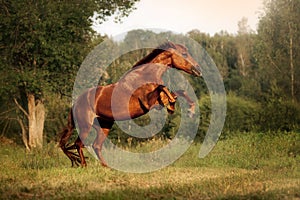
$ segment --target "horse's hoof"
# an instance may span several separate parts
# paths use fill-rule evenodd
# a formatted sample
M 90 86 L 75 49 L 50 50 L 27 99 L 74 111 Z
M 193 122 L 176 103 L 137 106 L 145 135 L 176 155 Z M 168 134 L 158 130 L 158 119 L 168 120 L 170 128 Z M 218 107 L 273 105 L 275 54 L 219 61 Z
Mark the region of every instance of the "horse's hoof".
M 109 166 L 105 163 L 101 162 L 101 164 L 103 167 L 107 167 Z
M 170 103 L 174 104 L 176 101 L 176 99 L 171 99 L 170 97 L 169 102 Z
M 193 118 L 195 113 L 190 111 L 188 111 L 188 116 L 189 118 Z

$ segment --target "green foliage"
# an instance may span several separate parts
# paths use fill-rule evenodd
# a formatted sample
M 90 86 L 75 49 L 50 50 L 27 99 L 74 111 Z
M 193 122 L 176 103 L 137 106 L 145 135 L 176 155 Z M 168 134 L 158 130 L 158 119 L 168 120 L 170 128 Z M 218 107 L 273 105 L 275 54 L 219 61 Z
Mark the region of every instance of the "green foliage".
M 256 102 L 252 100 L 248 100 L 244 98 L 239 97 L 232 93 L 229 93 L 226 98 L 227 98 L 227 110 L 226 119 L 224 127 L 224 132 L 248 132 L 250 131 L 257 130 L 257 126 L 260 126 L 259 121 L 259 114 L 262 109 L 262 107 Z
M 227 106 L 225 123 L 223 129 L 221 137 L 223 138 L 236 133 L 243 132 L 247 132 L 259 129 L 260 126 L 259 121 L 259 116 L 261 108 L 259 104 L 254 101 L 245 99 L 237 96 L 233 93 L 229 93 L 226 98 L 227 100 Z M 211 109 L 211 105 L 210 96 L 202 96 L 199 102 L 201 115 L 201 122 L 198 135 L 202 138 L 204 137 L 208 128 L 210 124 Z
M 300 47 L 300 32 L 299 34 L 300 26 L 300 2 L 297 0 L 274 0 L 265 2 L 265 14 L 261 17 L 258 28 L 255 57 L 258 60 L 260 77 L 264 80 L 266 86 L 271 90 L 272 82 L 276 81 L 278 85 L 283 91 L 283 95 L 294 100 L 299 100 L 299 81 L 294 81 L 292 77 L 299 77 L 299 69 L 300 59 L 299 55 Z
M 89 51 L 105 38 L 96 35 L 90 26 L 94 20 L 101 24 L 108 16 L 116 14 L 117 21 L 126 16 L 133 10 L 136 0 L 124 1 L 87 1 L 83 3 L 76 1 L 72 2 L 32 1 L 20 1 L 4 1 L 0 2 L 1 31 L 0 36 L 0 87 L 1 101 L 0 130 L 5 136 L 9 130 L 16 135 L 20 132 L 16 120 L 18 116 L 25 119 L 21 112 L 16 108 L 12 98 L 18 98 L 19 103 L 26 109 L 26 93 L 34 92 L 36 98 L 44 100 L 48 111 L 45 125 L 47 140 L 51 140 L 64 124 L 70 103 L 70 99 L 64 99 L 71 94 L 74 79 L 81 62 Z M 265 1 L 264 12 L 261 16 L 256 33 L 249 29 L 245 18 L 238 22 L 239 30 L 236 36 L 223 31 L 211 36 L 198 30 L 193 30 L 186 34 L 200 44 L 209 54 L 213 59 L 223 78 L 227 94 L 227 114 L 223 136 L 244 132 L 257 131 L 261 132 L 298 130 L 300 125 L 299 84 L 298 78 L 300 72 L 299 63 L 300 39 L 299 14 L 300 5 L 298 0 L 271 0 Z M 127 52 L 111 64 L 101 78 L 100 83 L 104 85 L 115 82 L 140 59 L 149 53 L 152 49 L 139 49 L 142 41 L 150 46 L 162 44 L 166 39 L 175 40 L 172 33 L 154 33 L 150 31 L 136 30 L 128 33 L 123 42 L 117 43 L 112 41 L 107 43 L 107 49 L 114 49 L 118 53 L 124 52 L 128 46 L 138 49 L 131 52 Z M 201 122 L 198 133 L 199 138 L 204 137 L 210 122 L 210 98 L 204 81 L 187 77 L 200 100 Z M 167 120 L 167 124 L 159 134 L 157 138 L 173 138 L 181 115 L 177 112 Z M 129 137 L 115 126 L 110 137 L 125 144 Z M 137 124 L 144 125 L 149 122 L 149 116 L 136 119 Z M 99 78 L 98 70 L 94 77 Z M 108 54 L 107 59 L 113 56 Z M 99 51 L 104 54 L 108 52 Z
M 255 130 L 267 132 L 268 131 L 286 131 L 297 130 L 299 127 L 299 81 L 295 78 L 299 76 L 299 55 L 300 47 L 299 20 L 300 18 L 299 13 L 300 6 L 299 1 L 295 0 L 290 1 L 284 0 L 265 1 L 265 11 L 261 16 L 256 34 L 247 26 L 247 20 L 243 19 L 238 23 L 239 30 L 237 35 L 232 35 L 222 32 L 213 36 L 208 35 L 196 30 L 189 32 L 188 35 L 204 46 L 215 62 L 224 80 L 225 87 L 229 95 L 227 97 L 227 115 L 224 129 L 224 133 L 229 133 Z M 209 98 L 204 96 L 200 100 L 202 114 L 202 125 L 199 136 L 204 134 L 209 122 L 208 113 L 210 112 L 209 107 Z
M 299 104 L 296 104 L 291 101 L 288 101 L 281 98 L 270 98 L 260 102 L 254 100 L 241 97 L 233 93 L 229 93 L 226 98 L 227 100 L 227 109 L 225 122 L 223 130 L 221 137 L 225 138 L 229 137 L 233 135 L 240 134 L 244 132 L 250 132 L 254 131 L 263 132 L 267 132 L 271 131 L 276 132 L 298 130 L 300 128 L 299 124 L 300 118 L 300 108 Z M 210 97 L 206 95 L 202 96 L 199 102 L 201 114 L 201 123 L 199 129 L 198 135 L 202 139 L 205 135 L 210 123 L 211 107 Z
M 1 29 L 0 38 L 1 43 L 0 48 L 0 94 L 3 95 L 8 105 L 15 97 L 22 107 L 27 111 L 27 95 L 32 94 L 41 103 L 45 103 L 50 113 L 54 108 L 46 104 L 55 100 L 55 98 L 66 96 L 70 97 L 75 77 L 78 69 L 86 55 L 94 45 L 93 40 L 102 40 L 103 38 L 96 35 L 92 27 L 93 22 L 101 23 L 109 16 L 116 14 L 116 21 L 127 15 L 132 11 L 134 4 L 137 0 L 122 1 L 118 0 L 110 1 L 66 1 L 28 1 L 22 0 L 18 1 L 0 1 L 0 25 Z M 22 119 L 23 123 L 27 124 L 26 117 L 22 116 L 24 114 L 17 109 L 13 112 L 7 112 L 6 107 L 3 111 L 7 114 L 3 117 L 4 119 L 15 120 Z M 55 111 L 47 116 L 55 118 L 60 116 L 54 116 Z M 13 103 L 11 106 L 16 107 Z
M 199 136 L 201 140 L 202 139 L 204 138 L 210 124 L 211 108 L 211 101 L 210 96 L 206 95 L 202 95 L 199 101 L 200 113 L 200 125 L 198 131 L 198 138 Z
M 271 98 L 262 104 L 263 109 L 260 114 L 260 120 L 259 122 L 261 126 L 261 131 L 266 131 L 270 130 L 277 131 L 287 131 L 296 130 L 300 128 L 300 105 L 296 104 L 289 100 L 285 100 L 281 98 Z
M 46 105 L 47 107 L 47 117 L 45 121 L 45 125 L 44 130 L 45 134 L 44 135 L 46 142 L 54 142 L 52 141 L 58 142 L 60 138 L 60 133 L 66 125 L 66 120 L 70 111 L 71 106 L 71 102 L 69 98 L 65 97 L 61 97 L 59 94 L 55 95 L 50 93 L 51 97 L 45 96 L 48 100 Z
M 109 3 L 105 1 L 87 1 L 83 3 L 73 1 L 71 6 L 69 2 L 54 2 L 50 1 L 44 2 L 12 1 L 14 2 L 2 2 L 1 5 L 1 27 L 2 31 L 0 36 L 1 40 L 1 63 L 6 63 L 3 69 L 9 76 L 7 84 L 17 86 L 21 85 L 26 91 L 37 95 L 47 89 L 64 94 L 69 94 L 73 85 L 70 81 L 74 80 L 77 71 L 86 54 L 90 49 L 91 40 L 94 34 L 94 32 L 91 26 L 93 21 L 91 19 L 94 15 L 94 13 L 98 13 L 97 20 L 100 22 L 117 11 L 120 17 L 128 14 L 132 7 L 135 1 L 114 1 Z

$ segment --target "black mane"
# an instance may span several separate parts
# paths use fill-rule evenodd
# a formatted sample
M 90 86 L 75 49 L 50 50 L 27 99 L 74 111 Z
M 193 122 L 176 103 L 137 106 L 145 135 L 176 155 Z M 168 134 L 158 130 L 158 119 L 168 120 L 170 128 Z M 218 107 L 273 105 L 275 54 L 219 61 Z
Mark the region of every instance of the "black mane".
M 171 48 L 176 49 L 176 47 L 174 43 L 168 41 L 168 42 L 162 44 L 157 47 L 149 54 L 136 63 L 133 67 L 133 68 L 143 64 L 149 63 L 152 60 L 158 55 L 163 52 L 166 51 L 166 50 Z

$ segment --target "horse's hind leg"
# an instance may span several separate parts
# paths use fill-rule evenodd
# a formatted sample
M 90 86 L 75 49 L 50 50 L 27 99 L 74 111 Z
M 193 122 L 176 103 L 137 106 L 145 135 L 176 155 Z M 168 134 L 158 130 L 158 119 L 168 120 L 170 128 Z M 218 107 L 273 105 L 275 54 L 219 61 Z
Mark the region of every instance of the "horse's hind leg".
M 68 140 L 72 134 L 74 128 L 73 126 L 69 126 L 69 127 L 64 129 L 63 134 L 61 137 L 60 144 L 61 149 L 62 149 L 66 156 L 70 159 L 73 168 L 74 164 L 75 163 L 78 167 L 79 160 L 80 162 L 79 156 L 68 150 L 74 149 L 74 145 L 72 145 L 68 147 L 66 147 L 66 144 Z
M 84 128 L 80 128 L 80 133 L 78 138 L 76 139 L 75 144 L 77 151 L 79 155 L 81 161 L 81 165 L 82 167 L 86 167 L 87 166 L 83 152 L 84 145 L 82 141 L 84 141 L 87 137 L 91 128 L 92 127 L 88 127 Z
M 103 127 L 101 127 L 98 125 L 94 125 L 94 129 L 95 128 L 97 132 L 97 136 L 93 144 L 93 148 L 98 158 L 99 159 L 102 166 L 107 167 L 107 163 L 105 161 L 101 151 L 102 149 L 103 144 L 111 128 L 113 123 L 107 122 L 109 123 L 101 126 Z

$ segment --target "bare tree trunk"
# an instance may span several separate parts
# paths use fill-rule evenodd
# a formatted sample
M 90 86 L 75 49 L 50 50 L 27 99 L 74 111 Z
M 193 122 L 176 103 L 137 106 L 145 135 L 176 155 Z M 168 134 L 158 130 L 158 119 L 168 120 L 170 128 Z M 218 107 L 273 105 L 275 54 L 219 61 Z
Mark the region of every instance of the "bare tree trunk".
M 243 77 L 247 76 L 246 75 L 246 70 L 245 61 L 242 53 L 240 53 L 241 67 L 240 72 Z
M 26 129 L 24 125 L 22 120 L 19 118 L 17 119 L 21 127 L 22 131 L 22 138 L 26 148 L 27 149 L 29 150 L 37 147 L 40 148 L 43 146 L 43 134 L 45 118 L 45 108 L 43 102 L 40 100 L 36 100 L 35 96 L 33 94 L 29 93 L 28 95 L 27 93 L 28 108 L 28 112 L 21 106 L 15 98 L 14 99 L 15 102 L 17 106 L 24 114 L 27 117 L 28 121 L 28 138 L 27 136 Z
M 37 141 L 37 145 L 38 147 L 42 147 L 43 145 L 43 133 L 44 129 L 45 115 L 45 108 L 43 102 L 41 100 L 37 100 L 36 105 L 36 127 Z
M 27 93 L 28 109 L 28 123 L 29 141 L 29 145 L 31 149 L 37 147 L 37 141 L 38 135 L 37 137 L 36 118 L 36 110 L 35 99 L 34 95 L 29 93 L 28 95 Z
M 45 117 L 45 110 L 44 105 L 41 100 L 35 100 L 35 98 L 33 94 L 29 94 L 27 95 L 28 103 L 28 113 L 29 133 L 29 145 L 31 149 L 36 147 L 41 148 L 43 145 L 43 132 Z

